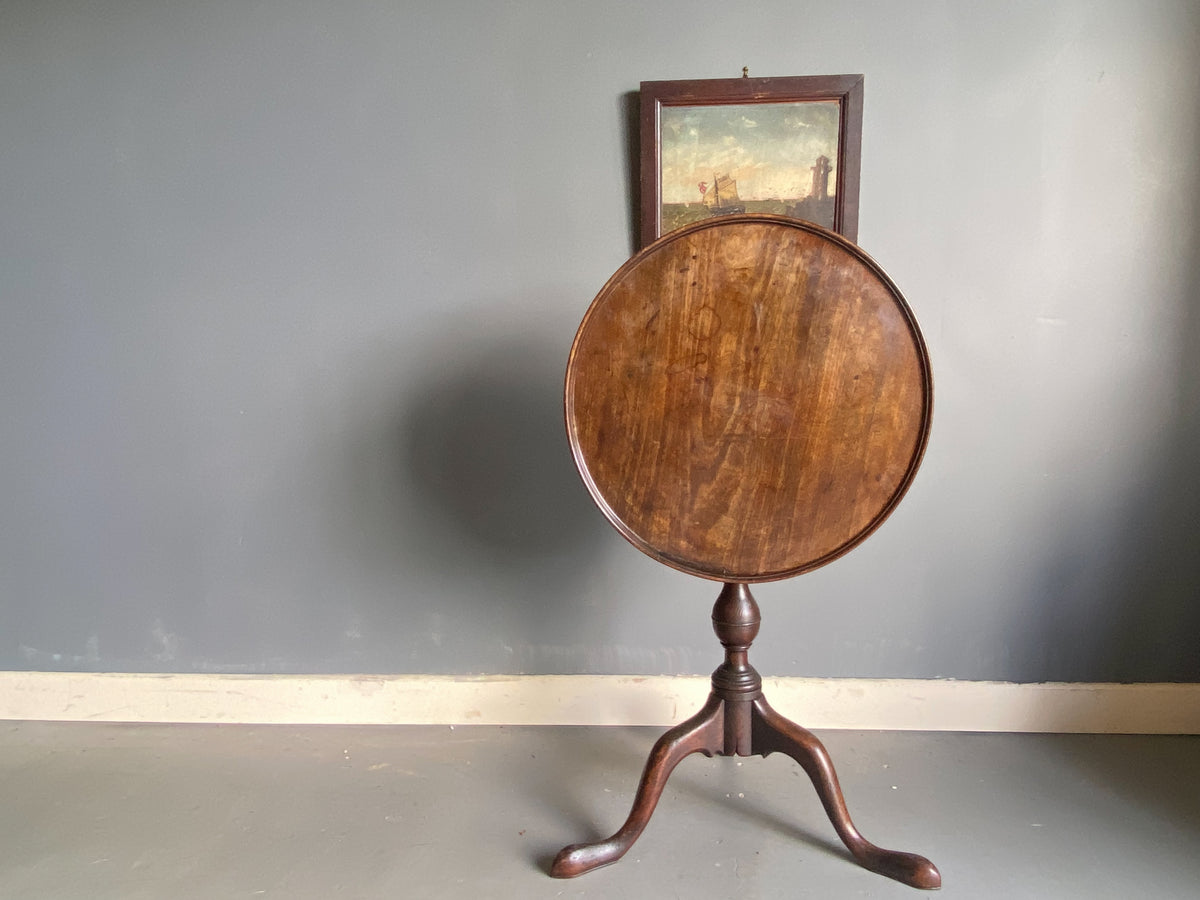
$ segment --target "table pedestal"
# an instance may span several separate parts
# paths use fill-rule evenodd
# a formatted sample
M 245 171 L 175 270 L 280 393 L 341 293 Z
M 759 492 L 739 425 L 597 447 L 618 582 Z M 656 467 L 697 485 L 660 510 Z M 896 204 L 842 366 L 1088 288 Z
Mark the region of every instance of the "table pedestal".
M 554 859 L 550 874 L 556 877 L 573 877 L 620 859 L 631 847 L 647 825 L 671 772 L 684 757 L 697 752 L 707 756 L 762 756 L 781 751 L 798 762 L 810 778 L 839 837 L 862 867 L 923 890 L 941 887 L 940 872 L 927 858 L 911 853 L 883 849 L 866 840 L 851 821 L 831 759 L 821 742 L 810 732 L 774 711 L 763 696 L 761 675 L 748 663 L 748 650 L 760 627 L 759 609 L 746 583 L 727 583 L 713 608 L 713 627 L 725 650 L 725 662 L 713 673 L 711 693 L 704 707 L 694 716 L 663 734 L 650 753 L 630 814 L 619 830 L 606 840 L 567 846 Z

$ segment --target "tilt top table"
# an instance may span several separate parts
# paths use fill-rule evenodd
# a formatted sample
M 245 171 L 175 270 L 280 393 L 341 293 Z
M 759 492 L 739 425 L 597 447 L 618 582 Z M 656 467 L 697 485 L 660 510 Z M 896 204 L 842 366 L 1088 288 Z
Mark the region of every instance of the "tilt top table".
M 606 284 L 584 316 L 569 357 L 565 396 L 567 432 L 576 465 L 595 502 L 619 533 L 649 556 L 682 571 L 724 584 L 713 610 L 714 629 L 725 650 L 725 661 L 713 674 L 710 698 L 699 713 L 664 734 L 650 754 L 628 820 L 611 838 L 567 847 L 555 859 L 550 874 L 569 878 L 620 859 L 644 830 L 672 770 L 688 754 L 750 756 L 781 752 L 793 757 L 808 774 L 838 835 L 862 866 L 919 888 L 940 887 L 939 870 L 921 855 L 881 849 L 863 838 L 851 821 L 829 755 L 814 735 L 775 712 L 763 697 L 761 677 L 747 659 L 761 619 L 748 585 L 795 576 L 829 562 L 854 548 L 883 522 L 912 482 L 928 440 L 933 385 L 925 345 L 908 305 L 884 272 L 854 244 L 813 224 L 783 217 L 744 215 L 709 220 L 664 236 L 628 261 Z

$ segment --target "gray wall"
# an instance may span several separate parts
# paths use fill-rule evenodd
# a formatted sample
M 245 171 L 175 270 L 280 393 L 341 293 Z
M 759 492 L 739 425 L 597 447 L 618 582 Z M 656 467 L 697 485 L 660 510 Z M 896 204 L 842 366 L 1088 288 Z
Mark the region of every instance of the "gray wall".
M 573 331 L 591 298 L 634 247 L 632 94 L 641 80 L 858 72 L 866 74 L 860 241 L 901 286 L 927 333 L 939 390 L 931 448 L 912 491 L 885 527 L 851 555 L 811 575 L 757 589 L 766 622 L 754 659 L 768 673 L 1031 680 L 1200 680 L 1200 484 L 1191 458 L 1200 430 L 1197 196 L 1200 11 L 1185 2 L 885 3 L 744 2 L 670 2 L 64 2 L 0 2 L 0 668 L 247 672 L 706 672 L 719 660 L 707 621 L 716 586 L 653 564 L 611 532 L 577 483 L 560 428 L 560 378 Z

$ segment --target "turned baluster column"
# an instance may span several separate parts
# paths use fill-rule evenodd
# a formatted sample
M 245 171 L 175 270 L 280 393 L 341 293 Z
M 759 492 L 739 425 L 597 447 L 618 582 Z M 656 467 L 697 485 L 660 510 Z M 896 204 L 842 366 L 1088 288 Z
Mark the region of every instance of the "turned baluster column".
M 713 693 L 724 702 L 724 755 L 750 756 L 753 752 L 751 742 L 753 701 L 762 696 L 762 678 L 748 660 L 748 651 L 759 630 L 761 618 L 758 606 L 747 585 L 743 583 L 726 583 L 713 608 L 712 619 L 714 631 L 725 649 L 725 662 L 715 670 L 712 676 Z

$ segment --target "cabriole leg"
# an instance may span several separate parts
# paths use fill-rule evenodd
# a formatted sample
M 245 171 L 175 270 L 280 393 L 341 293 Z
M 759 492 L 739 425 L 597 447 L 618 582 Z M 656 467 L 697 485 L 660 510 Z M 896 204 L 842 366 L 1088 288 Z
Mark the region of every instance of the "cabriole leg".
M 838 835 L 854 857 L 864 868 L 920 889 L 936 889 L 941 887 L 941 875 L 932 862 L 917 854 L 883 849 L 866 840 L 857 830 L 850 818 L 830 756 L 816 736 L 773 710 L 764 698 L 760 697 L 754 702 L 753 743 L 755 753 L 765 756 L 772 752 L 781 752 L 793 758 L 808 774 Z

